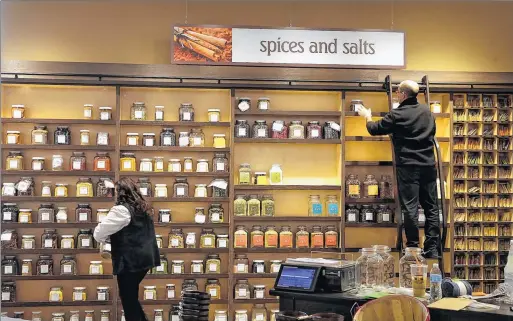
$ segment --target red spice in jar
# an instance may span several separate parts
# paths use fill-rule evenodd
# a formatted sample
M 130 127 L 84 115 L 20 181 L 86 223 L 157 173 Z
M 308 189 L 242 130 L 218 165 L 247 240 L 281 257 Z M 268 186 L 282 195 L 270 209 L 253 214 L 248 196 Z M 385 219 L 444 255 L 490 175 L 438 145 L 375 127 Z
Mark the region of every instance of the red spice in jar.
M 287 139 L 288 137 L 288 128 L 284 121 L 279 120 L 275 121 L 274 120 L 271 131 L 272 133 L 271 138 L 280 139 Z
M 322 139 L 322 129 L 320 123 L 317 121 L 311 121 L 308 123 L 307 130 L 307 138 L 310 139 Z

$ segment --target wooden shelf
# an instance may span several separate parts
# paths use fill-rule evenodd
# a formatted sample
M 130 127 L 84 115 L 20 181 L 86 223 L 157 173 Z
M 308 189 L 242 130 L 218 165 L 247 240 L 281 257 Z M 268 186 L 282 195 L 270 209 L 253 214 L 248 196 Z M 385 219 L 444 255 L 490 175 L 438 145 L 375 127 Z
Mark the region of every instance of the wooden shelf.
M 329 217 L 327 216 L 234 216 L 234 221 L 239 222 L 244 222 L 277 221 L 283 222 L 290 221 L 313 222 L 317 223 L 330 222 L 340 222 L 342 217 L 338 216 Z
M 161 197 L 147 197 L 146 200 L 153 202 L 215 202 L 229 202 L 230 198 L 226 197 L 224 198 L 202 197 L 204 198 L 198 197 L 169 197 L 165 198 Z
M 278 274 L 276 273 L 233 273 L 234 280 L 235 279 L 254 279 L 252 278 L 259 279 L 272 278 L 276 278 Z
M 35 228 L 55 228 L 59 229 L 62 228 L 92 228 L 96 227 L 99 223 L 40 223 L 34 222 L 32 223 L 2 223 L 2 228 L 7 228 L 14 229 L 21 228 L 19 229 L 28 228 L 32 229 Z
M 178 152 L 229 152 L 231 148 L 225 148 L 203 147 L 190 147 L 168 146 L 155 146 L 151 147 L 141 146 L 121 146 L 120 149 L 122 151 L 155 151 Z M 124 172 L 119 172 L 122 173 Z
M 58 171 L 50 171 L 46 170 L 42 171 L 24 170 L 2 170 L 1 173 L 3 175 L 9 175 L 32 176 L 76 176 L 89 177 L 93 176 L 98 177 L 110 177 L 115 175 L 115 171 L 72 171 L 68 170 Z
M 224 178 L 228 178 L 231 174 L 224 172 L 217 173 L 213 172 L 204 173 L 192 172 L 170 172 L 164 171 L 166 172 L 120 172 L 120 177 L 151 177 L 155 176 L 160 177 L 203 177 Z
M 155 222 L 154 225 L 156 227 L 164 227 L 175 228 L 179 227 L 184 228 L 228 228 L 230 224 L 228 223 L 208 223 L 204 224 L 192 223 L 177 223 L 173 222 L 165 223 L 159 223 Z
M 256 190 L 254 191 L 263 190 L 336 190 L 341 191 L 341 185 L 235 185 L 235 190 Z
M 213 274 L 198 273 L 192 274 L 193 273 L 188 273 L 186 274 L 149 274 L 144 278 L 147 279 L 164 279 L 168 280 L 175 279 L 212 279 L 229 278 L 229 273 Z
M 234 248 L 234 253 L 299 253 L 322 252 L 341 252 L 341 248 L 324 248 L 320 249 L 306 248 Z
M 277 298 L 267 298 L 263 299 L 235 299 L 232 301 L 236 304 L 266 304 L 279 303 L 279 299 Z
M 395 200 L 393 199 L 367 199 L 363 198 L 359 199 L 354 199 L 346 198 L 345 201 L 346 204 L 364 204 L 362 205 L 369 204 L 388 204 L 395 203 Z
M 230 122 L 207 122 L 185 121 L 154 121 L 148 120 L 144 121 L 134 120 L 121 120 L 119 125 L 136 126 L 161 126 L 184 127 L 230 127 Z
M 276 144 L 274 143 L 281 144 L 332 144 L 337 145 L 341 144 L 341 139 L 285 139 L 263 138 L 235 138 L 234 141 L 236 143 L 267 143 Z
M 107 306 L 112 305 L 112 301 L 102 301 L 90 300 L 88 301 L 82 301 L 60 302 L 46 302 L 42 301 L 26 302 L 2 302 L 2 306 L 5 308 L 12 307 L 47 307 L 70 306 L 83 306 L 87 307 L 94 306 Z
M 114 198 L 98 197 L 52 197 L 30 196 L 6 196 L 1 199 L 6 202 L 43 202 L 47 203 L 56 202 L 79 202 L 83 203 L 100 202 L 114 202 L 115 200 Z
M 89 254 L 94 253 L 99 254 L 99 248 L 89 249 L 44 249 L 38 248 L 36 249 L 6 249 L 2 250 L 3 254 L 38 254 L 42 255 L 63 254 Z
M 108 146 L 86 145 L 43 145 L 21 144 L 1 144 L 1 148 L 5 150 L 24 150 L 28 149 L 49 150 L 60 150 L 83 151 L 92 150 L 97 151 L 114 151 L 115 147 L 110 145 Z
M 345 136 L 345 141 L 390 141 L 390 137 L 386 136 Z
M 114 278 L 113 275 L 52 275 L 49 276 L 45 275 L 40 275 L 24 276 L 18 275 L 14 276 L 2 275 L 3 280 L 20 280 L 24 281 L 43 280 L 109 280 Z
M 49 119 L 27 118 L 18 119 L 8 118 L 1 118 L 1 123 L 19 123 L 36 124 L 40 124 L 44 125 L 49 124 L 65 125 L 72 124 L 79 124 L 100 125 L 115 125 L 117 121 L 113 120 L 104 120 L 82 119 Z
M 339 111 L 296 111 L 276 110 L 258 111 L 250 110 L 243 112 L 239 110 L 236 110 L 235 113 L 236 116 L 279 116 L 292 117 L 296 116 L 315 117 L 340 117 L 342 113 Z
M 345 223 L 345 227 L 352 228 L 397 228 L 397 223 Z
M 345 161 L 344 163 L 346 167 L 349 166 L 393 166 L 393 162 L 391 161 Z M 448 162 L 443 162 L 443 166 L 450 166 L 450 163 Z
M 212 254 L 225 253 L 229 253 L 228 248 L 211 248 L 213 249 L 204 248 L 160 248 L 159 251 L 161 254 L 164 253 L 205 253 Z
M 172 300 L 140 300 L 141 305 L 162 305 L 167 306 L 172 305 L 176 305 L 180 303 L 180 299 L 174 299 Z M 224 299 L 221 299 L 217 300 L 211 300 L 210 305 L 228 304 L 228 300 Z M 116 303 L 118 303 L 118 305 L 122 305 L 120 300 Z
M 360 116 L 359 116 L 358 112 L 350 111 L 345 111 L 344 114 L 347 117 L 356 117 L 354 116 L 362 117 Z M 373 112 L 372 115 L 374 117 L 384 117 L 389 112 Z

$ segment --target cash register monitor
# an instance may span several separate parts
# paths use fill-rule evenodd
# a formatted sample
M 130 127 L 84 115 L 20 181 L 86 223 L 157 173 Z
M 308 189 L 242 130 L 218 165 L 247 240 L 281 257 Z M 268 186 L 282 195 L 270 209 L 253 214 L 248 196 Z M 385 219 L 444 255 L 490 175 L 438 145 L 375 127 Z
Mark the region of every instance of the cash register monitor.
M 297 266 L 293 265 L 281 264 L 280 270 L 276 279 L 274 288 L 277 289 L 292 291 L 309 292 L 314 292 L 316 287 L 317 281 L 320 273 L 321 267 L 303 266 Z

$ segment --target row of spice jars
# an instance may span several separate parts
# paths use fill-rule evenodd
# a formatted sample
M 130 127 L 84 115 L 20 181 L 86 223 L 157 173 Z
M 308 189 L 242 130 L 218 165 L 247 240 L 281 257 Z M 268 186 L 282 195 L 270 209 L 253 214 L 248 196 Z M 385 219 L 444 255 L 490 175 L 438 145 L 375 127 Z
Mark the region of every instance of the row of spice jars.
M 67 320 L 65 312 L 52 312 L 51 315 L 52 316 L 51 321 L 81 321 L 80 314 L 82 313 L 78 310 L 70 310 Z M 84 310 L 84 321 L 94 321 L 95 315 L 95 310 Z M 110 310 L 100 310 L 100 321 L 110 321 Z M 32 316 L 31 321 L 43 321 L 42 315 L 42 311 L 32 311 Z M 25 319 L 24 315 L 24 311 L 18 311 L 13 313 L 14 319 Z M 7 312 L 2 312 L 2 317 L 7 317 Z M 124 321 L 124 314 L 121 321 Z
M 252 172 L 251 167 L 249 163 L 244 163 L 239 166 L 239 185 L 252 185 L 250 184 L 258 185 L 279 185 L 283 184 L 283 171 L 280 164 L 273 164 L 269 172 L 269 177 L 267 176 L 267 172 L 254 172 L 252 176 Z
M 233 210 L 235 216 L 275 216 L 275 203 L 272 195 L 248 195 L 250 196 L 242 195 L 236 195 L 234 202 L 234 206 Z
M 206 228 L 202 229 L 201 233 L 198 237 L 196 232 L 188 232 L 184 233 L 182 229 L 178 228 L 172 228 L 168 236 L 167 248 L 227 248 L 228 235 L 223 234 L 217 235 L 212 228 Z M 162 235 L 156 235 L 157 245 L 160 248 L 164 248 L 165 243 Z
M 87 170 L 87 160 L 84 152 L 73 152 L 69 162 L 69 166 L 66 166 L 62 155 L 53 155 L 51 161 L 51 165 L 49 169 L 53 171 L 62 171 L 66 170 L 73 171 L 83 171 Z M 10 151 L 6 159 L 6 170 L 25 170 L 24 157 L 21 151 Z M 93 163 L 93 171 L 111 171 L 111 160 L 109 154 L 106 152 L 98 152 L 94 158 Z M 32 158 L 30 168 L 34 171 L 43 171 L 48 169 L 45 166 L 46 158 L 37 156 Z
M 57 212 L 52 204 L 41 204 L 38 210 L 37 219 L 37 223 L 52 223 L 56 222 L 61 223 L 65 223 L 69 221 L 69 217 L 67 207 L 57 207 Z M 20 209 L 16 203 L 4 203 L 2 206 L 1 221 L 8 223 L 16 222 L 23 223 L 29 223 L 33 221 L 32 216 L 32 209 Z M 82 223 L 88 223 L 92 222 L 92 209 L 90 204 L 77 204 L 75 211 L 75 222 Z M 97 222 L 101 222 L 102 219 L 107 216 L 109 209 L 97 209 Z
M 161 296 L 165 299 L 172 300 L 177 298 L 176 288 L 176 284 L 166 284 L 164 289 L 160 289 L 165 291 L 164 296 L 157 290 L 161 288 L 154 285 L 150 285 L 144 286 L 143 296 L 143 300 L 158 300 Z M 219 279 L 211 278 L 213 279 L 207 279 L 205 283 L 205 292 L 210 294 L 210 299 L 221 299 L 221 284 Z M 184 279 L 181 288 L 181 292 L 188 291 L 198 291 L 199 287 L 196 279 Z
M 34 179 L 31 177 L 21 177 L 16 183 L 6 182 L 2 184 L 2 196 L 34 196 L 34 192 L 35 186 Z
M 83 301 L 88 301 L 87 292 L 87 286 L 81 286 L 77 287 L 72 287 L 72 302 Z M 54 286 L 50 288 L 48 298 L 49 296 L 49 302 L 63 302 L 64 296 L 64 288 L 61 286 Z M 96 298 L 99 301 L 109 301 L 110 295 L 110 288 L 106 286 L 101 286 L 96 288 L 96 294 L 97 292 Z
M 41 237 L 41 243 L 40 245 L 42 249 L 55 249 L 59 248 L 66 249 L 71 249 L 75 248 L 80 249 L 90 249 L 95 248 L 95 243 L 93 239 L 93 235 L 91 229 L 80 229 L 76 236 L 70 235 L 64 235 L 60 236 L 60 243 L 59 240 L 59 236 L 55 229 L 45 229 Z M 4 243 L 7 247 L 9 241 L 15 245 L 5 248 L 18 249 L 18 233 L 14 230 L 4 230 L 1 235 L 2 239 L 2 248 L 4 248 Z M 36 249 L 36 235 L 22 235 L 21 240 L 21 249 Z
M 208 222 L 215 224 L 224 222 L 224 209 L 221 204 L 215 203 L 209 205 L 207 214 L 204 207 L 195 207 L 194 222 L 198 224 L 203 224 Z M 158 212 L 158 219 L 157 219 L 159 223 L 168 223 L 172 222 L 172 216 L 171 209 L 159 209 Z
M 375 245 L 369 248 L 361 248 L 361 256 L 356 261 L 356 283 L 358 288 L 378 290 L 382 290 L 384 288 L 395 287 L 395 258 L 390 254 L 391 250 L 388 246 L 382 245 Z M 410 264 L 415 264 L 415 257 L 408 257 L 413 261 L 409 263 Z M 419 255 L 418 264 L 422 263 L 423 258 Z M 410 265 L 402 262 L 408 266 L 408 270 L 410 273 Z M 407 247 L 406 252 L 408 254 L 408 249 L 412 249 Z
M 148 115 L 147 108 L 144 102 L 134 102 L 131 107 L 130 112 L 130 120 L 148 120 Z M 192 103 L 181 103 L 178 111 L 179 121 L 191 121 L 191 122 L 195 120 L 195 111 Z M 221 118 L 220 109 L 208 109 L 208 122 L 219 122 Z M 155 106 L 155 115 L 154 119 L 157 121 L 164 121 L 164 106 L 160 105 Z
M 237 98 L 237 106 L 240 111 L 244 112 L 250 109 L 251 107 L 251 98 L 247 97 L 239 97 L 241 98 Z M 270 99 L 266 97 L 259 97 L 256 104 L 258 110 L 263 111 L 269 110 L 270 108 Z
M 279 233 L 275 226 L 268 226 L 264 229 L 259 225 L 254 225 L 249 233 L 245 226 L 239 225 L 234 233 L 234 248 L 279 248 L 302 248 L 339 248 L 339 234 L 335 226 L 328 226 L 324 229 L 320 226 L 316 225 L 312 227 L 311 232 L 309 232 L 306 226 L 299 226 L 295 234 L 292 231 L 290 226 L 282 226 Z
M 109 178 L 100 178 L 95 188 L 91 178 L 80 178 L 76 184 L 76 197 L 91 197 L 95 196 L 100 197 L 114 197 L 114 182 Z M 32 178 L 26 178 L 24 181 L 23 177 L 17 184 L 11 183 L 3 183 L 2 196 L 35 196 L 34 191 Z M 40 196 L 45 197 L 69 197 L 68 188 L 68 184 L 64 183 L 56 183 L 54 187 L 51 181 L 41 181 L 41 192 Z M 22 185 L 22 189 L 27 186 L 22 184 L 30 184 L 30 193 L 20 194 L 20 186 Z M 11 188 L 12 185 L 15 189 Z
M 235 310 L 235 316 L 234 320 L 237 321 L 276 321 L 278 317 L 279 311 L 278 309 L 267 309 L 264 304 L 254 304 L 249 314 L 247 309 L 239 309 Z M 227 319 L 221 314 L 221 318 L 217 318 L 217 311 L 216 309 L 215 317 L 215 321 L 226 321 Z
M 40 255 L 37 261 L 34 269 L 32 259 L 21 259 L 21 270 L 20 268 L 18 260 L 15 256 L 4 256 L 2 263 L 2 269 L 3 275 L 20 275 L 24 276 L 41 275 L 54 275 L 54 262 L 51 255 Z M 63 255 L 63 257 L 60 261 L 60 269 L 58 275 L 78 275 L 77 260 L 73 255 Z M 101 261 L 90 261 L 88 271 L 88 275 L 100 275 L 104 274 L 103 265 Z
M 341 128 L 339 124 L 331 121 L 325 122 L 322 127 L 319 121 L 310 121 L 306 127 L 303 125 L 302 121 L 298 120 L 291 121 L 287 126 L 284 120 L 275 120 L 270 127 L 265 120 L 256 120 L 254 124 L 251 127 L 247 120 L 236 120 L 235 124 L 234 135 L 235 138 L 252 138 L 297 139 L 339 139 Z
M 198 159 L 196 162 L 196 166 L 194 166 L 194 161 L 192 157 L 184 157 L 183 161 L 176 158 L 169 159 L 167 163 L 167 172 L 184 172 L 191 173 L 195 171 L 205 173 L 211 171 L 215 173 L 225 173 L 229 171 L 229 162 L 225 153 L 217 153 L 213 156 L 211 169 L 208 159 Z M 142 158 L 139 162 L 139 171 L 153 172 L 164 172 L 166 169 L 164 157 L 154 157 L 153 159 L 149 158 Z M 120 167 L 120 171 L 137 171 L 137 160 L 134 153 L 123 152 L 125 153 L 121 153 Z
M 221 260 L 219 254 L 209 254 L 206 258 L 206 260 L 191 260 L 190 263 L 183 260 L 171 260 L 170 265 L 168 260 L 165 255 L 160 255 L 160 265 L 153 268 L 150 272 L 150 274 L 187 274 L 185 273 L 194 274 L 221 274 Z
M 379 183 L 376 179 L 374 175 L 370 174 L 366 175 L 363 183 L 358 179 L 358 175 L 352 174 L 348 174 L 346 181 L 346 197 L 353 199 L 365 198 L 376 199 L 394 199 L 394 191 L 392 181 L 391 175 L 382 175 Z
M 385 204 L 381 204 L 376 207 L 372 205 L 368 204 L 361 205 L 359 208 L 356 204 L 352 204 L 347 206 L 345 215 L 345 219 L 346 223 L 394 223 L 394 213 L 390 207 Z
M 46 125 L 36 125 L 31 132 L 30 144 L 35 145 L 46 145 L 51 144 L 49 131 Z M 57 126 L 57 127 L 53 134 L 53 144 L 58 145 L 71 145 L 72 141 L 71 130 L 66 126 Z M 6 132 L 5 140 L 6 144 L 13 144 L 13 145 L 26 143 L 21 132 L 16 130 Z M 101 146 L 106 146 L 110 144 L 110 137 L 108 132 L 96 132 L 96 145 Z M 86 129 L 82 129 L 80 132 L 80 145 L 92 145 L 90 130 Z
M 275 274 L 279 272 L 282 262 L 281 260 L 270 260 L 267 264 L 265 260 L 252 260 L 251 265 L 247 255 L 245 254 L 236 254 L 233 263 L 233 273 L 256 273 L 260 274 L 267 273 Z
M 228 197 L 228 182 L 223 179 L 213 179 L 210 184 L 195 184 L 194 194 L 189 194 L 189 184 L 186 178 L 176 178 L 172 190 L 172 197 L 176 197 L 180 198 L 185 197 L 193 197 L 203 198 L 207 197 L 220 198 Z M 149 181 L 143 181 L 139 180 L 139 188 L 141 192 L 143 196 L 161 198 L 169 197 L 167 184 L 162 183 L 158 184 L 154 184 L 154 189 L 152 194 L 151 191 L 151 183 Z M 144 189 L 144 194 L 140 189 Z
M 234 297 L 236 300 L 255 299 L 262 299 L 266 298 L 267 294 L 266 287 L 265 285 L 251 285 L 248 279 L 239 279 L 234 286 Z

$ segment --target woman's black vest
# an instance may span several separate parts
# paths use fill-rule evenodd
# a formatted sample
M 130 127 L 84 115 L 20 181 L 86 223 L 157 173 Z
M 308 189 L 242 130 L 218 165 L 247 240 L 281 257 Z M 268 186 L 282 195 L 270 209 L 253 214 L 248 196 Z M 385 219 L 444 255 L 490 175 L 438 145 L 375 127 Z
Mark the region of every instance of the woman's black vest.
M 111 241 L 112 258 L 113 266 L 113 273 L 114 275 L 130 272 L 137 272 L 150 269 L 160 264 L 159 250 L 157 245 L 153 221 L 150 215 L 144 213 L 134 213 L 134 209 L 130 205 L 124 204 L 119 204 L 124 206 L 129 210 L 131 217 L 130 223 L 125 227 L 110 237 Z

